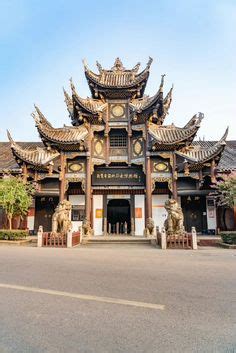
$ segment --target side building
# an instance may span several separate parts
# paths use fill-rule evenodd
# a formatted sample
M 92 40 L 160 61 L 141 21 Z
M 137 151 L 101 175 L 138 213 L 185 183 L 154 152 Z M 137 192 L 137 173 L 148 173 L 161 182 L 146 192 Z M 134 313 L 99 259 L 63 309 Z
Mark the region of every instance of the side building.
M 94 74 L 84 62 L 85 74 L 91 93 L 91 98 L 80 98 L 71 79 L 71 95 L 64 90 L 65 102 L 73 125 L 60 128 L 54 128 L 36 105 L 33 115 L 42 143 L 15 142 L 8 131 L 9 143 L 0 143 L 0 171 L 2 176 L 9 174 L 20 175 L 26 180 L 34 181 L 36 188 L 35 197 L 27 219 L 27 227 L 34 233 L 41 224 L 45 231 L 50 231 L 52 214 L 59 201 L 67 198 L 72 204 L 71 220 L 76 231 L 85 218 L 90 223 L 95 235 L 101 235 L 105 233 L 127 233 L 142 236 L 148 218 L 153 218 L 156 226 L 162 227 L 166 216 L 164 204 L 167 199 L 172 197 L 181 204 L 185 217 L 185 227 L 189 231 L 194 225 L 199 233 L 215 233 L 218 227 L 232 228 L 231 215 L 223 213 L 219 217 L 212 191 L 211 184 L 215 181 L 218 173 L 236 169 L 234 142 L 226 143 L 227 129 L 219 141 L 194 141 L 203 117 L 202 113 L 195 114 L 183 127 L 163 124 L 171 106 L 173 86 L 165 96 L 163 74 L 157 93 L 151 97 L 144 94 L 152 61 L 151 57 L 142 72 L 139 63 L 129 70 L 125 69 L 120 59 L 116 58 L 113 68 L 106 70 L 97 62 L 98 72 Z M 3 214 L 0 221 L 4 225 Z

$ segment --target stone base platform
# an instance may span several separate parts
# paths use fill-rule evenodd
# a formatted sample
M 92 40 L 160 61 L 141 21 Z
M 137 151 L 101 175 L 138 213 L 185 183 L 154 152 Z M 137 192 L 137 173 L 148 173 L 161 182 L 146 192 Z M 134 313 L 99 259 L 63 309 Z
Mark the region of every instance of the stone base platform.
M 144 237 L 133 236 L 123 235 L 112 235 L 110 236 L 94 236 L 90 238 L 87 240 L 86 245 L 95 245 L 100 244 L 107 245 L 111 244 L 138 245 L 151 245 L 155 243 L 155 239 L 148 238 Z

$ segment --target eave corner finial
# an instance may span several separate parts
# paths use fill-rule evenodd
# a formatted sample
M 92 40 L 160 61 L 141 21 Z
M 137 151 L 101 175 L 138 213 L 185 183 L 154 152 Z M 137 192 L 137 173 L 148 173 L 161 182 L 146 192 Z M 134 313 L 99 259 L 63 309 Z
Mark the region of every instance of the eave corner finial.
M 70 80 L 70 84 L 72 92 L 75 93 L 75 87 L 71 76 Z
M 84 66 L 85 71 L 89 71 L 89 69 L 86 59 L 83 59 L 82 62 Z
M 153 61 L 153 57 L 152 59 L 149 55 L 149 59 L 147 65 L 147 69 L 150 69 L 150 67 Z
M 162 74 L 161 77 L 161 82 L 159 90 L 161 92 L 163 92 L 164 83 L 164 79 L 166 75 L 167 74 Z
M 12 146 L 14 143 L 14 142 L 8 129 L 7 130 L 7 135 L 8 139 Z
M 229 130 L 229 126 L 227 126 L 226 130 L 220 141 L 219 141 L 221 145 L 226 145 L 226 139 L 228 135 Z

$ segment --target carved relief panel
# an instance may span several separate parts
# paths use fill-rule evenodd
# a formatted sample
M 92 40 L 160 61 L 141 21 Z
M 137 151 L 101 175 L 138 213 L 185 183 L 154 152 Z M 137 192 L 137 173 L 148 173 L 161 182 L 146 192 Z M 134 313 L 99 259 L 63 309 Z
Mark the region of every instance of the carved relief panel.
M 123 101 L 114 101 L 110 103 L 109 104 L 109 120 L 112 121 L 124 121 L 128 119 L 128 110 L 127 103 Z
M 132 158 L 139 158 L 144 157 L 144 140 L 142 136 L 137 136 L 139 137 L 133 137 L 132 140 Z
M 93 144 L 93 157 L 98 158 L 105 158 L 105 144 L 104 137 L 98 134 L 96 134 L 94 135 Z

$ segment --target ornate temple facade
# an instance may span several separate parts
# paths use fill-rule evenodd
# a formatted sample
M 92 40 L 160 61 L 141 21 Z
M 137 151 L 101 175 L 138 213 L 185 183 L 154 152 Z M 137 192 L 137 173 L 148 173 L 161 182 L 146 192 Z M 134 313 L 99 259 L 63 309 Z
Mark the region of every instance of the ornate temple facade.
M 211 194 L 211 184 L 215 181 L 217 168 L 226 144 L 227 130 L 219 141 L 209 144 L 194 140 L 204 116 L 200 113 L 196 114 L 182 127 L 164 124 L 171 105 L 173 87 L 164 94 L 164 74 L 161 78 L 158 91 L 152 96 L 145 95 L 145 88 L 148 80 L 152 59 L 150 58 L 145 68 L 140 71 L 140 62 L 131 69 L 126 69 L 118 57 L 111 69 L 105 69 L 97 62 L 97 73 L 90 70 L 84 62 L 85 75 L 91 92 L 91 98 L 81 98 L 77 92 L 74 82 L 70 81 L 71 93 L 64 92 L 65 101 L 72 125 L 59 128 L 54 128 L 36 105 L 33 115 L 42 143 L 16 143 L 8 131 L 11 150 L 17 163 L 14 173 L 21 173 L 24 179 L 33 181 L 36 186 L 34 203 L 29 211 L 28 222 L 29 229 L 36 231 L 41 224 L 47 232 L 51 230 L 51 217 L 59 201 L 66 199 L 72 203 L 71 219 L 75 231 L 86 217 L 96 235 L 111 233 L 126 233 L 142 236 L 148 218 L 152 218 L 157 226 L 162 227 L 166 216 L 164 204 L 168 198 L 175 198 L 182 207 L 185 218 L 185 226 L 188 231 L 194 225 L 198 232 L 214 233 L 217 228 L 217 219 L 215 202 Z

